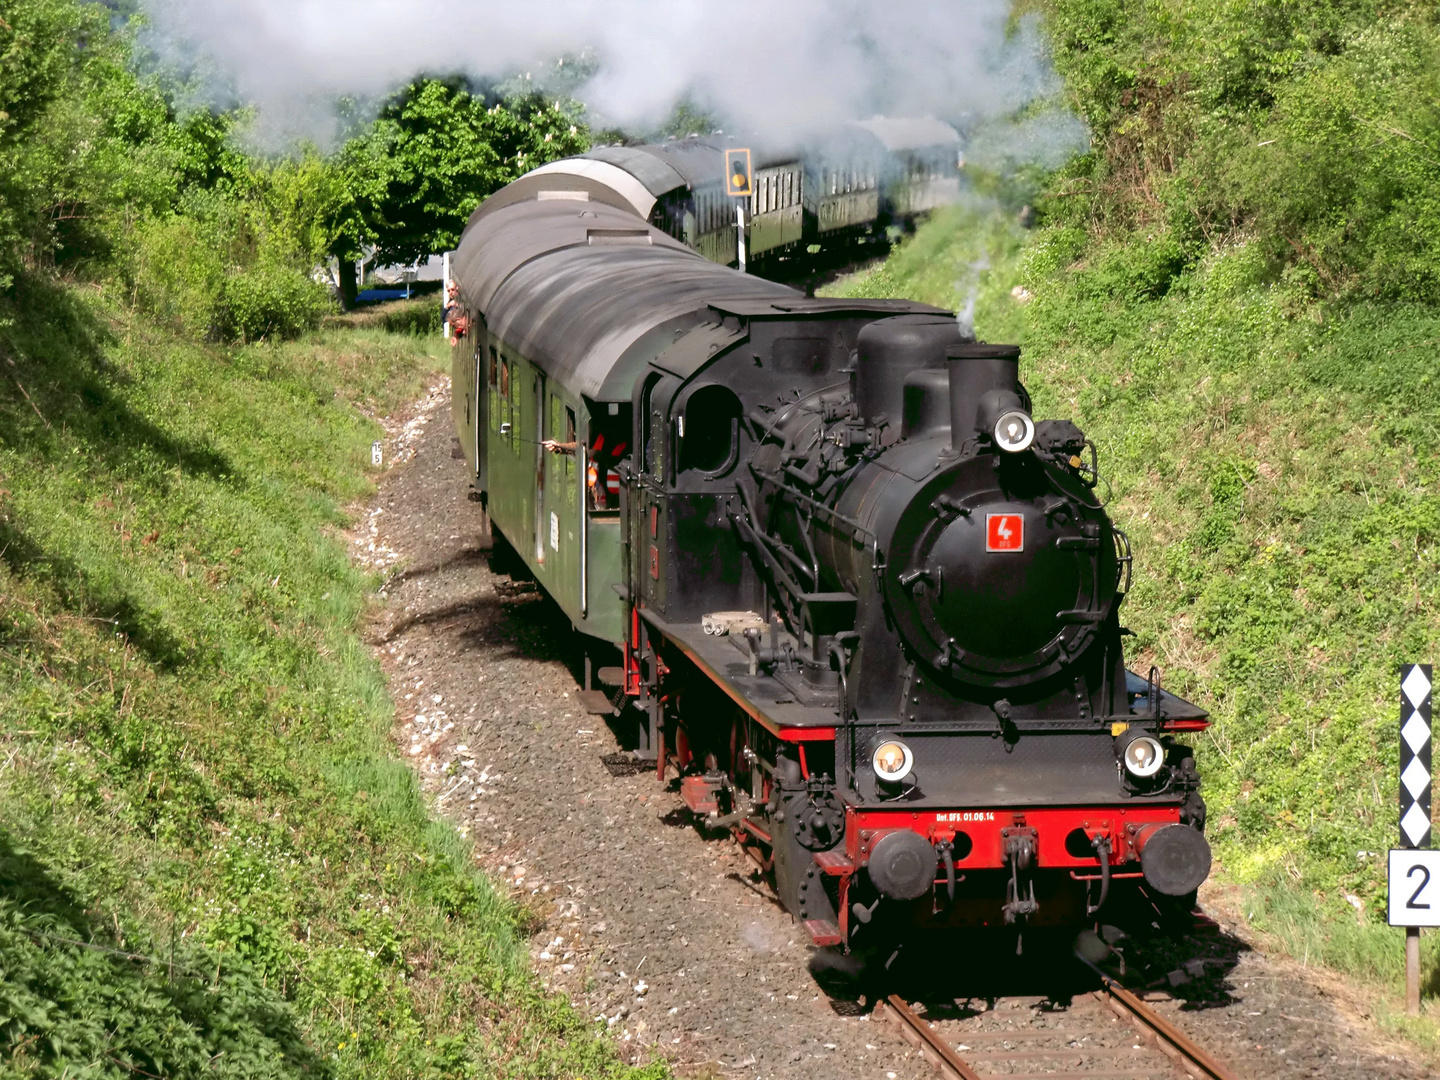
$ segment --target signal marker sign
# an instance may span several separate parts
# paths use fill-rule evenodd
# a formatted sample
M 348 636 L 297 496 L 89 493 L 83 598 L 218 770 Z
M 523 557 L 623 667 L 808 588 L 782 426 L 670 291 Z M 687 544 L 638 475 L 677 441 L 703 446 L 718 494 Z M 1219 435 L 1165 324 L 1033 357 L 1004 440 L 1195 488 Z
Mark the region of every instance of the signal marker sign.
M 1403 847 L 1389 851 L 1388 882 L 1388 923 L 1406 928 L 1406 1007 L 1408 1015 L 1420 1015 L 1420 926 L 1440 926 L 1440 852 L 1428 850 L 1431 841 L 1432 749 L 1432 706 L 1433 672 L 1431 665 L 1413 664 L 1401 668 L 1400 737 L 1400 828 Z
M 1016 552 L 1023 551 L 1024 539 L 1024 516 L 1017 514 L 987 514 L 986 548 L 987 552 Z
M 1393 849 L 1389 852 L 1388 877 L 1389 881 L 1388 922 L 1390 926 L 1429 927 L 1440 926 L 1440 851 Z
M 1410 849 L 1430 847 L 1431 835 L 1432 751 L 1431 725 L 1432 719 L 1432 669 L 1430 665 L 1413 664 L 1404 666 L 1401 673 L 1400 824 L 1403 844 Z

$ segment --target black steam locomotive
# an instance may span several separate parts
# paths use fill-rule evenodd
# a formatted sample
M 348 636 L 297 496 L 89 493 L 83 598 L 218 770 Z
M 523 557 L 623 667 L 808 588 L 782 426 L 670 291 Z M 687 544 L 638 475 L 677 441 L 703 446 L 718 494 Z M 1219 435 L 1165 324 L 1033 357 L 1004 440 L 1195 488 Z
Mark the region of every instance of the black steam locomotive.
M 595 176 L 553 170 L 524 177 L 482 204 L 469 222 L 453 264 L 471 327 L 453 349 L 455 424 L 492 525 L 585 636 L 615 645 L 624 661 L 609 671 L 618 711 L 637 720 L 638 753 L 678 776 L 685 803 L 713 827 L 729 827 L 773 873 L 779 895 L 818 944 L 847 946 L 903 926 L 1074 925 L 1122 892 L 1165 906 L 1189 902 L 1211 867 L 1198 774 L 1182 733 L 1204 730 L 1207 714 L 1125 669 L 1119 611 L 1132 568 L 1128 544 L 1098 500 L 1096 449 L 1069 420 L 1035 420 L 1018 372 L 1019 348 L 973 341 L 949 312 L 913 302 L 816 299 L 707 261 L 636 215 L 628 199 Z

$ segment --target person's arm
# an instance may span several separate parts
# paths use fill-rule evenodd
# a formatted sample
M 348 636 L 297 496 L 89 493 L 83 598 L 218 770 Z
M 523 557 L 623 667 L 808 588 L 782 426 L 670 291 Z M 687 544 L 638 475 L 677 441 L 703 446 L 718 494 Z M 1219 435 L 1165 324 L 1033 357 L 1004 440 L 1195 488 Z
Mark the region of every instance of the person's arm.
M 543 441 L 541 445 L 547 450 L 553 453 L 558 453 L 572 455 L 576 454 L 577 444 L 575 441 L 562 443 L 552 439 L 548 439 Z

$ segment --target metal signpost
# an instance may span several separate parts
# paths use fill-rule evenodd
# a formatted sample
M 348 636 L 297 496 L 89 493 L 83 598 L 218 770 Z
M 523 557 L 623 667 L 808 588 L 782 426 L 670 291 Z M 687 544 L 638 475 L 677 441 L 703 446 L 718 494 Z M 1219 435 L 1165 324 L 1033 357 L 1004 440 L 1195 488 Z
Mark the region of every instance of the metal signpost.
M 1420 927 L 1440 925 L 1440 851 L 1430 850 L 1432 826 L 1431 811 L 1432 766 L 1432 696 L 1433 674 L 1431 665 L 1413 664 L 1401 668 L 1400 735 L 1400 827 L 1402 848 L 1390 849 L 1388 871 L 1388 924 L 1406 927 L 1406 1002 L 1409 1015 L 1418 1015 L 1420 1000 Z

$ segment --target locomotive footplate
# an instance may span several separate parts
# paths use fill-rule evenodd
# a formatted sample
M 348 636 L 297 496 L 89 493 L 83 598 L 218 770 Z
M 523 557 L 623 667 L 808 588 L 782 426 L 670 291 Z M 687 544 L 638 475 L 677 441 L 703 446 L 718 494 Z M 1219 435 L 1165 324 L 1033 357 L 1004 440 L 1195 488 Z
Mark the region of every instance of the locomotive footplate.
M 708 634 L 700 623 L 678 624 L 668 622 L 649 609 L 640 608 L 637 614 L 657 632 L 680 649 L 692 663 L 751 717 L 782 740 L 794 742 L 833 738 L 837 718 L 833 705 L 808 705 L 795 700 L 793 692 L 778 679 L 762 673 L 751 673 L 744 657 L 727 637 Z

